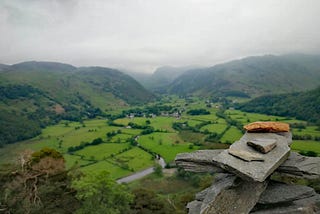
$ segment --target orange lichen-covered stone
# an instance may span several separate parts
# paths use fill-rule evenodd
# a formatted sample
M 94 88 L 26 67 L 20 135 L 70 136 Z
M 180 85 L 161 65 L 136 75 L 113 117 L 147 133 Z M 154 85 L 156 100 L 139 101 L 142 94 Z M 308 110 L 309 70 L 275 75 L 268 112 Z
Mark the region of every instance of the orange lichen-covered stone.
M 257 121 L 259 122 L 254 122 L 244 126 L 244 129 L 248 131 L 249 132 L 274 132 L 272 133 L 279 132 L 288 132 L 290 129 L 289 124 L 280 122 L 261 122 Z

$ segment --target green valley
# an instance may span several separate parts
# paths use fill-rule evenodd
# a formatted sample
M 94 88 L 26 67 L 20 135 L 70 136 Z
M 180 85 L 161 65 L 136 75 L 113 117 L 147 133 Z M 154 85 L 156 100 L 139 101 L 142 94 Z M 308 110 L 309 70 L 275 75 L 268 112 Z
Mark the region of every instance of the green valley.
M 310 126 L 307 122 L 280 116 L 273 116 L 256 113 L 250 113 L 232 109 L 224 110 L 217 108 L 218 103 L 207 108 L 207 103 L 200 99 L 187 100 L 171 97 L 171 102 L 167 103 L 159 102 L 167 106 L 168 111 L 158 111 L 163 107 L 155 105 L 139 109 L 140 114 L 130 113 L 123 117 L 125 112 L 137 112 L 135 108 L 126 110 L 115 119 L 106 119 L 102 118 L 86 120 L 79 122 L 62 121 L 56 125 L 49 126 L 43 129 L 41 134 L 34 138 L 6 146 L 0 150 L 1 162 L 15 159 L 18 153 L 26 149 L 38 150 L 45 147 L 53 148 L 63 153 L 68 168 L 76 166 L 85 173 L 89 172 L 106 170 L 110 172 L 113 178 L 120 178 L 153 166 L 155 155 L 159 154 L 166 162 L 168 166 L 172 164 L 175 157 L 178 153 L 189 152 L 199 149 L 227 148 L 229 144 L 239 139 L 243 133 L 242 125 L 255 121 L 283 121 L 291 124 L 294 138 L 292 149 L 304 153 L 311 151 L 320 156 L 320 132 L 317 126 Z M 200 115 L 189 115 L 188 111 L 203 108 L 210 114 Z M 153 114 L 147 115 L 152 109 L 159 114 Z

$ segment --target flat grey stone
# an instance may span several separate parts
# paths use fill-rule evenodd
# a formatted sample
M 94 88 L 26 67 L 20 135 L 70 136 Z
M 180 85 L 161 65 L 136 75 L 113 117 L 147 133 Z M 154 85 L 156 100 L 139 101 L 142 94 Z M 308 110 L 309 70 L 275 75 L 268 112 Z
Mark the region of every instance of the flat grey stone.
M 189 202 L 186 207 L 188 210 L 188 214 L 199 214 L 201 209 L 202 202 L 200 201 L 195 200 L 190 202 Z
M 276 147 L 276 140 L 274 139 L 261 139 L 257 138 L 259 139 L 254 139 L 250 141 L 247 142 L 247 145 L 252 147 L 256 150 L 260 152 L 265 154 L 269 152 Z
M 207 188 L 203 190 L 204 191 L 199 192 L 195 195 L 195 199 L 198 201 L 203 201 L 205 198 L 207 194 L 210 189 L 210 187 Z
M 240 213 L 239 214 L 245 213 L 249 213 L 252 208 L 254 207 L 263 191 L 265 190 L 267 182 L 258 182 L 246 181 L 234 175 L 222 175 L 221 179 L 217 179 L 207 192 L 206 196 L 202 204 L 200 213 L 203 214 Z
M 273 205 L 274 206 L 256 207 L 253 209 L 255 210 L 249 213 L 253 214 L 319 214 L 320 212 L 320 195 L 318 194 L 317 194 L 313 196 L 306 198 L 293 201 L 289 203 Z
M 245 161 L 264 161 L 264 159 L 263 155 L 259 154 L 255 153 L 257 152 L 252 152 L 243 150 L 239 150 L 230 148 L 229 150 L 228 148 L 228 153 L 232 155 Z
M 212 157 L 216 156 L 222 152 L 224 150 L 218 149 L 220 150 L 199 150 L 194 152 L 188 153 L 181 153 L 176 156 L 175 161 L 177 165 L 187 171 L 197 172 L 201 173 L 202 172 L 222 172 L 223 170 L 213 164 L 212 163 Z
M 248 152 L 259 153 L 252 148 L 247 146 L 246 142 L 259 138 L 271 139 L 275 139 L 277 142 L 277 147 L 268 153 L 264 155 L 264 161 L 262 162 L 255 161 L 247 162 L 240 159 L 229 154 L 227 150 L 223 151 L 218 155 L 212 158 L 212 162 L 219 167 L 220 167 L 241 177 L 246 180 L 257 181 L 262 182 L 282 164 L 286 160 L 289 155 L 290 148 L 288 146 L 288 142 L 286 137 L 277 134 L 271 133 L 245 133 L 241 139 L 230 146 L 230 149 L 248 151 Z
M 299 178 L 307 179 L 309 180 L 320 179 L 320 158 L 318 157 L 309 157 L 303 156 L 295 152 L 291 152 L 290 155 L 286 161 L 276 170 L 277 174 L 279 173 L 282 176 L 294 177 Z
M 269 182 L 269 183 L 266 190 L 262 194 L 258 202 L 260 204 L 273 204 L 290 202 L 292 201 L 310 197 L 311 197 L 317 194 L 316 193 L 313 188 L 306 186 L 298 185 L 286 184 L 278 182 Z

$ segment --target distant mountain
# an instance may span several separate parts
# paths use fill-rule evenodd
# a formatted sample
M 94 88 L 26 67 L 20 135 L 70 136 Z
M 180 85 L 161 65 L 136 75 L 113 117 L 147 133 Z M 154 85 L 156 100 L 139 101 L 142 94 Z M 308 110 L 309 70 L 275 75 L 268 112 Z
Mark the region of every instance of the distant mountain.
M 126 73 L 131 76 L 144 86 L 146 88 L 154 92 L 164 92 L 167 86 L 171 84 L 173 80 L 187 71 L 194 69 L 198 69 L 201 67 L 197 66 L 190 66 L 178 67 L 168 66 L 164 66 L 156 69 L 153 74 L 145 73 L 140 73 L 136 72 L 124 71 Z
M 282 93 L 309 90 L 318 86 L 320 81 L 320 55 L 291 54 L 291 55 L 276 56 L 270 55 L 244 58 L 240 60 L 236 60 L 208 68 L 193 70 L 186 72 L 175 79 L 167 88 L 167 92 L 182 95 L 192 94 L 202 96 L 208 96 L 216 94 L 227 94 L 231 92 L 234 94 L 240 93 L 255 97 L 266 94 Z
M 73 120 L 79 121 L 83 118 L 92 118 L 98 115 L 102 115 L 111 110 L 117 109 L 121 106 L 139 104 L 145 103 L 154 99 L 153 95 L 131 77 L 117 70 L 103 67 L 83 67 L 79 68 L 66 64 L 50 62 L 34 62 L 25 62 L 9 66 L 4 66 L 0 73 L 0 143 L 9 143 L 31 137 L 38 133 L 41 127 L 54 123 L 62 119 Z
M 272 95 L 268 95 L 256 98 L 246 103 L 240 105 L 239 108 L 244 111 L 262 113 L 272 115 L 287 116 L 316 123 L 320 125 L 320 87 L 313 90 L 305 92 L 301 92 L 286 94 Z
M 9 65 L 4 64 L 0 64 L 0 72 L 3 70 L 7 69 L 9 66 Z

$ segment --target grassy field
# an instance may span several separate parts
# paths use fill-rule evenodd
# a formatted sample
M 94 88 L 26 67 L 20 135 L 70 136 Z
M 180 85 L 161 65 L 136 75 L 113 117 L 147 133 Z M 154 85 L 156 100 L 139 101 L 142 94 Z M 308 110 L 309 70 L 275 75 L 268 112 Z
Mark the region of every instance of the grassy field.
M 85 147 L 84 149 L 80 150 L 75 153 L 76 155 L 83 156 L 88 159 L 101 160 L 105 159 L 111 156 L 112 154 L 115 155 L 121 151 L 129 147 L 129 144 L 127 143 L 103 143 L 103 144 L 92 146 Z
M 172 162 L 178 153 L 187 152 L 191 152 L 200 148 L 220 148 L 221 144 L 209 142 L 204 142 L 208 134 L 205 130 L 209 132 L 223 133 L 228 126 L 227 121 L 216 116 L 217 108 L 206 108 L 205 103 L 198 100 L 194 103 L 185 107 L 185 102 L 177 99 L 186 110 L 180 119 L 169 117 L 158 116 L 154 118 L 140 118 L 136 117 L 132 119 L 126 118 L 117 119 L 113 122 L 126 126 L 130 121 L 140 125 L 147 125 L 151 126 L 156 130 L 160 130 L 163 132 L 156 132 L 146 135 L 141 135 L 142 129 L 138 129 L 110 126 L 105 119 L 101 119 L 87 120 L 82 123 L 64 121 L 56 125 L 48 127 L 42 130 L 42 134 L 32 139 L 6 146 L 0 149 L 0 163 L 10 160 L 14 161 L 18 153 L 26 149 L 39 150 L 44 147 L 51 147 L 61 152 L 64 156 L 67 168 L 77 165 L 82 172 L 89 173 L 93 171 L 106 170 L 110 172 L 114 178 L 118 178 L 129 175 L 137 171 L 153 166 L 154 162 L 151 154 L 138 147 L 131 145 L 127 140 L 139 136 L 137 142 L 144 148 L 150 151 L 161 155 L 167 163 Z M 307 123 L 298 120 L 260 114 L 248 113 L 235 110 L 227 110 L 224 114 L 234 120 L 239 121 L 242 125 L 255 121 L 271 120 L 276 121 L 282 121 L 290 123 Z M 320 157 L 320 142 L 309 140 L 311 141 L 295 141 L 292 145 L 292 149 L 298 151 L 315 151 Z M 232 143 L 241 138 L 242 133 L 239 127 L 231 126 L 218 141 Z M 293 129 L 293 133 L 297 135 L 310 135 L 313 137 L 320 137 L 320 132 L 316 126 L 306 126 L 306 129 Z M 189 127 L 195 127 L 204 122 L 211 122 L 210 124 L 202 126 L 199 130 L 194 131 L 190 129 L 177 131 L 172 128 L 173 122 L 188 122 Z M 104 142 L 98 145 L 92 146 L 87 146 L 77 151 L 72 154 L 67 152 L 69 147 L 77 146 L 84 142 L 91 142 L 97 138 L 102 138 Z M 204 115 L 190 116 L 185 113 L 188 109 L 205 108 L 212 113 L 209 115 Z M 121 130 L 121 132 L 110 139 L 107 138 L 106 133 Z M 199 147 L 197 143 L 204 143 L 206 147 Z M 148 119 L 151 124 L 146 124 Z
M 141 136 L 138 141 L 140 145 L 155 152 L 159 154 L 164 158 L 166 162 L 170 162 L 174 160 L 176 154 L 183 152 L 190 152 L 197 149 L 199 147 L 194 146 L 191 150 L 189 147 L 190 144 L 188 142 L 184 142 L 176 133 L 152 133 L 152 134 Z
M 239 140 L 242 136 L 243 134 L 240 130 L 233 126 L 232 125 L 228 131 L 224 134 L 220 140 L 223 143 L 229 142 L 232 143 L 235 141 Z
M 106 161 L 100 161 L 94 164 L 84 167 L 80 168 L 81 171 L 85 173 L 89 173 L 93 172 L 102 171 L 104 170 L 110 172 L 111 177 L 115 179 L 117 179 L 131 174 L 133 173 L 129 170 L 124 169 L 114 165 L 115 164 L 110 163 Z
M 317 126 L 307 126 L 307 127 L 303 129 L 299 129 L 295 128 L 292 130 L 293 134 L 298 135 L 310 135 L 316 137 L 314 136 L 319 137 L 320 137 L 320 131 L 319 131 Z
M 292 143 L 291 147 L 293 150 L 298 151 L 302 151 L 306 152 L 307 151 L 311 151 L 316 152 L 320 157 L 320 142 L 318 141 L 308 141 L 296 140 Z
M 137 147 L 135 147 L 131 149 L 116 156 L 112 158 L 113 162 L 116 164 L 120 163 L 121 164 L 127 165 L 130 170 L 133 171 L 139 171 L 147 168 L 153 165 L 154 163 L 154 161 L 152 155 L 148 153 Z
M 210 132 L 214 132 L 220 134 L 227 128 L 227 125 L 225 124 L 221 124 L 217 123 L 219 124 L 211 124 L 203 126 L 200 130 L 203 131 L 208 130 Z

